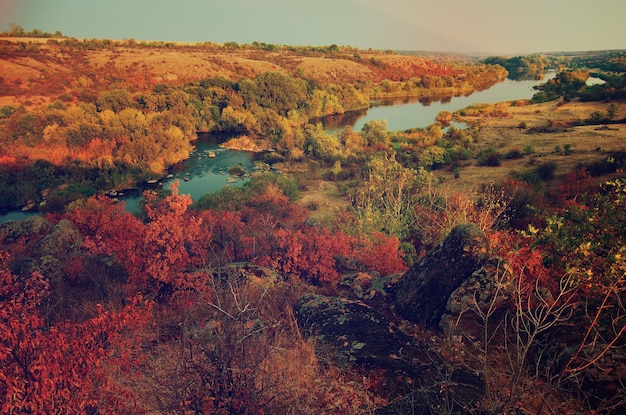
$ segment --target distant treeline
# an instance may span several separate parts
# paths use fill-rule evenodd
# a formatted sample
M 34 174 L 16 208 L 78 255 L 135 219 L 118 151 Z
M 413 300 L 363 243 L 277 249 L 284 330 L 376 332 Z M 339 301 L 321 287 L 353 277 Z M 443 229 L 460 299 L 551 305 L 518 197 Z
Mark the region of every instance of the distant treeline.
M 586 68 L 593 71 L 600 71 L 622 73 L 626 72 L 626 51 L 622 50 L 617 50 L 613 51 L 610 51 L 587 53 L 575 57 L 571 59 L 571 68 Z
M 530 79 L 540 79 L 546 69 L 562 67 L 568 65 L 568 59 L 561 56 L 550 56 L 535 54 L 536 55 L 518 56 L 509 58 L 496 56 L 487 58 L 481 62 L 492 65 L 499 65 L 505 68 L 509 73 L 508 77 L 513 80 Z
M 621 74 L 594 73 L 593 76 L 603 80 L 604 84 L 587 85 L 586 82 L 590 76 L 590 72 L 586 71 L 566 71 L 558 73 L 556 77 L 543 84 L 535 88 L 540 91 L 533 96 L 532 101 L 536 103 L 550 101 L 560 98 L 567 101 L 577 98 L 583 101 L 609 101 L 622 99 L 626 98 L 626 74 Z
M 66 37 L 60 31 L 56 31 L 53 33 L 45 32 L 38 29 L 34 29 L 30 32 L 24 30 L 22 26 L 12 23 L 10 23 L 10 31 L 0 32 L 0 37 L 16 37 L 39 38 L 62 38 Z

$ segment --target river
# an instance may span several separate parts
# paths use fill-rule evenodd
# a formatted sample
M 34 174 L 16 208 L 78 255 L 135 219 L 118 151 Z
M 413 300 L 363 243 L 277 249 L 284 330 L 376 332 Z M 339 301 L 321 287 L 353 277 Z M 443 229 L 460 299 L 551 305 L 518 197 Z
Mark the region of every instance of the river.
M 327 117 L 323 119 L 324 129 L 332 134 L 350 125 L 354 131 L 360 131 L 365 123 L 372 120 L 386 119 L 389 131 L 400 131 L 412 128 L 422 128 L 432 124 L 439 113 L 445 110 L 452 112 L 476 103 L 492 103 L 531 98 L 536 91 L 532 88 L 555 76 L 556 72 L 548 72 L 542 80 L 533 80 L 513 81 L 508 79 L 485 90 L 474 93 L 468 96 L 447 98 L 434 102 L 422 101 L 411 99 L 391 100 L 377 103 L 367 110 L 345 114 L 340 116 Z M 225 150 L 218 146 L 224 140 L 224 136 L 209 134 L 199 134 L 195 145 L 195 149 L 188 160 L 183 161 L 170 169 L 171 175 L 162 183 L 167 188 L 175 181 L 179 182 L 179 194 L 189 194 L 195 202 L 204 194 L 216 191 L 227 185 L 234 186 L 242 185 L 248 179 L 244 177 L 233 179 L 227 172 L 229 167 L 240 165 L 250 173 L 255 167 L 255 155 L 249 152 Z M 137 213 L 140 209 L 141 195 L 127 195 L 122 197 L 129 211 Z M 0 223 L 10 220 L 21 220 L 36 213 L 16 211 L 0 216 Z
M 467 96 L 445 98 L 439 101 L 433 102 L 408 98 L 383 101 L 367 110 L 336 116 L 323 118 L 323 124 L 326 131 L 332 133 L 336 132 L 350 125 L 354 131 L 361 131 L 364 124 L 372 120 L 379 120 L 386 119 L 389 131 L 402 131 L 412 128 L 423 128 L 433 123 L 440 112 L 445 110 L 453 112 L 477 103 L 493 103 L 525 99 L 530 99 L 537 92 L 533 87 L 544 83 L 556 75 L 555 71 L 547 72 L 542 80 L 527 80 L 515 81 L 508 79 L 482 91 L 475 92 Z
M 194 202 L 199 200 L 205 194 L 217 191 L 226 186 L 240 186 L 248 180 L 247 176 L 232 177 L 227 170 L 234 166 L 240 166 L 247 172 L 251 172 L 259 166 L 254 163 L 258 156 L 251 152 L 227 150 L 219 147 L 220 143 L 225 141 L 229 135 L 200 133 L 194 145 L 194 149 L 189 158 L 175 165 L 169 169 L 170 174 L 164 181 L 163 185 L 168 188 L 175 182 L 179 183 L 178 194 L 189 194 Z M 140 212 L 141 196 L 135 195 L 123 198 L 126 203 L 127 210 L 134 213 Z

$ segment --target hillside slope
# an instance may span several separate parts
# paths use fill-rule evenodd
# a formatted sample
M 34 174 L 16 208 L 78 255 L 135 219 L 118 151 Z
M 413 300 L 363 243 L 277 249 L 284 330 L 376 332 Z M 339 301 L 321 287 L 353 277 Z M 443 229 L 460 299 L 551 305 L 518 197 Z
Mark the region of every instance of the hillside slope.
M 6 37 L 0 39 L 0 105 L 36 105 L 53 101 L 63 94 L 85 87 L 98 91 L 117 86 L 137 91 L 148 90 L 162 83 L 178 85 L 195 80 L 216 77 L 237 81 L 246 77 L 253 78 L 261 72 L 277 71 L 323 83 L 346 83 L 377 84 L 385 80 L 395 82 L 418 81 L 425 76 L 448 76 L 463 80 L 467 76 L 465 62 L 459 58 L 458 62 L 428 59 L 424 57 L 342 48 L 283 47 L 277 48 L 246 46 L 223 46 L 209 43 L 193 45 L 157 42 L 139 43 L 132 41 L 117 42 L 106 40 L 47 39 Z

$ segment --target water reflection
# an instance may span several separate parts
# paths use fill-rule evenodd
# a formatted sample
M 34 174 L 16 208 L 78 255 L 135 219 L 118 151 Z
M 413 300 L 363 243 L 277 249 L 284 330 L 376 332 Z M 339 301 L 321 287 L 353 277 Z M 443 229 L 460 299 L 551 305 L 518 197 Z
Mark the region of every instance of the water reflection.
M 336 133 L 344 127 L 349 126 L 355 131 L 360 131 L 367 121 L 386 119 L 389 131 L 402 131 L 413 128 L 423 128 L 433 123 L 440 112 L 445 110 L 453 112 L 477 103 L 493 103 L 516 100 L 529 99 L 537 92 L 534 87 L 556 76 L 556 71 L 547 72 L 542 80 L 534 79 L 520 80 L 516 81 L 508 79 L 487 89 L 464 96 L 448 97 L 431 97 L 418 99 L 405 98 L 385 100 L 378 100 L 367 110 L 334 116 L 326 117 L 321 120 L 325 131 L 330 134 Z

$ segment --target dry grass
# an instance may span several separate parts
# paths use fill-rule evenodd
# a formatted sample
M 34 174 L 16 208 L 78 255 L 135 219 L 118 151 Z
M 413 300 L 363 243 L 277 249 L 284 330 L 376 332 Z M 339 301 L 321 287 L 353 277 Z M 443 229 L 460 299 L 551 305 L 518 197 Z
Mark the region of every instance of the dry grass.
M 554 163 L 556 167 L 555 176 L 563 176 L 575 170 L 578 166 L 604 160 L 614 151 L 626 151 L 626 126 L 622 124 L 614 124 L 606 127 L 595 125 L 569 127 L 568 125 L 588 119 L 595 110 L 606 114 L 608 104 L 601 102 L 592 102 L 588 103 L 574 102 L 563 104 L 549 102 L 535 105 L 517 106 L 507 106 L 508 116 L 503 118 L 467 117 L 460 120 L 478 126 L 477 146 L 482 149 L 492 147 L 502 154 L 516 150 L 523 153 L 528 146 L 532 147 L 532 154 L 513 160 L 502 160 L 502 164 L 497 167 L 477 166 L 474 160 L 467 166 L 461 168 L 460 177 L 450 181 L 451 188 L 460 191 L 484 184 L 502 182 L 512 174 L 544 163 Z M 531 133 L 533 127 L 547 127 L 551 125 L 562 130 L 561 132 L 541 133 Z M 617 118 L 626 117 L 626 102 L 616 103 L 618 107 Z M 571 149 L 568 155 L 564 151 L 556 152 L 557 147 L 564 150 L 568 145 Z M 451 179 L 453 174 L 446 172 L 442 176 Z M 519 127 L 522 122 L 527 123 L 525 130 Z
M 305 190 L 298 201 L 299 204 L 310 210 L 310 217 L 314 220 L 320 223 L 325 223 L 333 219 L 336 213 L 345 209 L 349 204 L 349 199 L 340 192 L 339 187 L 341 183 L 322 180 L 309 180 Z
M 300 69 L 305 77 L 322 81 L 333 82 L 349 80 L 366 79 L 373 76 L 371 69 L 361 64 L 352 61 L 337 59 L 315 58 L 304 58 L 297 68 Z

